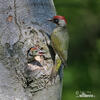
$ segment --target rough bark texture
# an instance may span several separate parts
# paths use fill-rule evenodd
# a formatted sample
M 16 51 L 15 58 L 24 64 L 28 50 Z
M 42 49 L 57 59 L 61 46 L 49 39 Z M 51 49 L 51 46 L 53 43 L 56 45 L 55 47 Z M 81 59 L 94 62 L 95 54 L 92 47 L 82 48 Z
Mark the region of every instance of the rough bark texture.
M 46 20 L 48 19 L 55 15 L 55 9 L 52 0 L 0 0 L 0 100 L 61 100 L 61 94 L 62 84 L 59 79 L 59 75 L 58 77 L 57 75 L 56 82 L 52 84 L 49 80 L 51 70 L 53 65 L 53 61 L 52 61 L 48 46 L 47 47 L 47 42 L 51 42 L 50 41 L 47 35 L 48 34 L 50 35 L 52 31 L 55 26 L 51 23 Z M 30 62 L 28 60 L 27 53 L 30 48 L 37 46 L 41 49 L 45 51 L 45 52 L 44 56 L 39 56 L 39 58 L 38 58 L 40 66 L 34 60 Z

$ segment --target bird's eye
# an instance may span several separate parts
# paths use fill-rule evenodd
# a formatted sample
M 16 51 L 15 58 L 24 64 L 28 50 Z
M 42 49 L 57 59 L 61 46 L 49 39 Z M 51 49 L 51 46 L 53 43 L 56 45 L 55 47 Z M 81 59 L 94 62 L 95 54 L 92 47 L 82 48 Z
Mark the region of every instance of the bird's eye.
M 54 19 L 54 23 L 58 24 L 59 22 L 59 20 L 58 19 Z

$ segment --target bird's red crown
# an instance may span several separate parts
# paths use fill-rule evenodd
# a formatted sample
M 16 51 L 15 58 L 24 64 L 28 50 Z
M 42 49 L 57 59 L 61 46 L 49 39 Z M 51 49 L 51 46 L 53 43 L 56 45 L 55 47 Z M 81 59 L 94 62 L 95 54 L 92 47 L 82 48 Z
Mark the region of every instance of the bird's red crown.
M 60 19 L 65 21 L 67 25 L 67 21 L 65 17 L 63 16 L 54 16 L 54 19 Z

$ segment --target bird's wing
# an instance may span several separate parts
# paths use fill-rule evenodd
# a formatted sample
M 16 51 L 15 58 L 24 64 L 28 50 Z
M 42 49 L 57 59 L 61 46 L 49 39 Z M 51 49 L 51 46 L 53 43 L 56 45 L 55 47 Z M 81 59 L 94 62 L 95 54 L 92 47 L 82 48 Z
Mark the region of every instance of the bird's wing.
M 53 47 L 55 51 L 59 56 L 63 63 L 66 64 L 67 58 L 67 54 L 68 48 L 67 44 L 69 43 L 67 43 L 68 41 L 67 37 L 63 37 L 63 34 L 62 36 L 60 32 L 57 32 L 57 34 L 55 33 L 56 34 L 52 34 L 51 38 L 51 42 Z M 64 38 L 65 38 L 65 39 L 64 40 Z

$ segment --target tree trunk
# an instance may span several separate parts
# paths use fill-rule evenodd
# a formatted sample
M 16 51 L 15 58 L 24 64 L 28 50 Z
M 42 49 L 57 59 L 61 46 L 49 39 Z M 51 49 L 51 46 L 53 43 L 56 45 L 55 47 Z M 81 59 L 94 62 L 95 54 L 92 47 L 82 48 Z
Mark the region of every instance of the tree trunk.
M 52 83 L 49 79 L 51 71 L 53 64 L 53 62 L 50 51 L 47 44 L 50 42 L 48 35 L 50 35 L 52 31 L 55 26 L 51 23 L 46 20 L 48 19 L 55 15 L 55 9 L 52 0 L 0 0 L 0 100 L 61 100 L 61 97 L 62 83 L 60 79 L 58 74 L 55 83 Z M 30 56 L 28 53 L 32 52 L 28 50 L 33 47 L 37 48 L 44 54 L 40 55 L 36 55 L 30 60 Z

